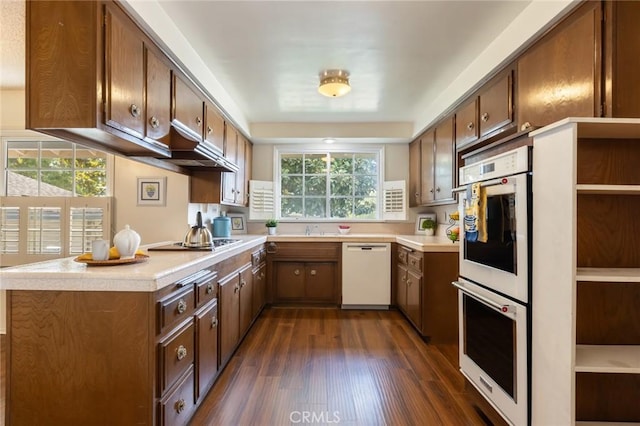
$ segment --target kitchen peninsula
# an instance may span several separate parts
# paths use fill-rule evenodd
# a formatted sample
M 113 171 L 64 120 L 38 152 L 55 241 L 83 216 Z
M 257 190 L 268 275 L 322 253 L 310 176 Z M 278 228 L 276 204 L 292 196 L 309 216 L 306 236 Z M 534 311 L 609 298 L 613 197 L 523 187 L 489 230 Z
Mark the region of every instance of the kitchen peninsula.
M 4 269 L 0 273 L 3 288 L 8 290 L 7 424 L 121 424 L 174 425 L 187 423 L 264 306 L 267 289 L 264 272 L 267 246 L 271 240 L 338 242 L 366 238 L 370 241 L 386 241 L 421 252 L 442 251 L 455 257 L 459 246 L 442 237 L 380 235 L 316 236 L 244 236 L 235 236 L 243 242 L 212 252 L 192 251 L 168 252 L 152 252 L 145 262 L 106 267 L 87 266 L 69 258 Z

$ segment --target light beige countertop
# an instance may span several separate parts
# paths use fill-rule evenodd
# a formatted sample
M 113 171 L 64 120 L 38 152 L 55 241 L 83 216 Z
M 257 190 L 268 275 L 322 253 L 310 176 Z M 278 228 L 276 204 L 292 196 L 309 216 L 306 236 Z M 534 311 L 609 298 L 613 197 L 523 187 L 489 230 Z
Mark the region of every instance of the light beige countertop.
M 158 290 L 203 269 L 264 243 L 267 236 L 248 235 L 237 236 L 233 238 L 242 239 L 242 243 L 218 248 L 214 251 L 156 251 L 148 252 L 149 257 L 145 262 L 108 266 L 92 266 L 74 261 L 74 257 L 53 260 L 0 269 L 0 289 L 13 290 L 48 290 L 71 291 L 133 291 L 150 292 Z M 142 252 L 147 248 L 168 243 L 164 242 L 141 247 Z
M 92 266 L 74 261 L 74 257 L 53 260 L 0 269 L 0 289 L 11 290 L 103 291 L 132 291 L 153 292 L 201 270 L 266 242 L 396 242 L 418 251 L 427 252 L 458 252 L 459 243 L 453 243 L 444 236 L 399 235 L 383 234 L 346 234 L 302 235 L 232 235 L 233 239 L 242 239 L 242 243 L 230 246 L 223 246 L 212 252 L 206 251 L 152 251 L 145 262 L 108 266 Z M 144 252 L 147 248 L 168 243 L 164 242 L 141 247 Z

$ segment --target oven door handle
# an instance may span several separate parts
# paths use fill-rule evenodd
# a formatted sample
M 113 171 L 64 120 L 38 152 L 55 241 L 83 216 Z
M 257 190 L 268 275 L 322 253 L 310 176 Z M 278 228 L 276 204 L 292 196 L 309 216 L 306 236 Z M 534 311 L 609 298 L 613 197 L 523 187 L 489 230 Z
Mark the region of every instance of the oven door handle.
M 512 175 L 507 177 L 502 177 L 486 181 L 481 181 L 480 184 L 481 187 L 487 187 L 501 185 L 510 184 L 515 184 L 515 182 Z M 466 191 L 468 187 L 471 183 L 468 184 L 468 185 L 456 187 L 451 191 L 455 193 L 458 192 L 462 192 Z
M 457 288 L 465 294 L 490 307 L 496 311 L 502 314 L 512 314 L 514 317 L 516 314 L 514 307 L 510 305 L 503 305 L 495 302 L 485 297 L 475 293 L 471 292 L 469 289 L 465 288 L 463 283 L 459 281 L 454 281 L 450 284 Z

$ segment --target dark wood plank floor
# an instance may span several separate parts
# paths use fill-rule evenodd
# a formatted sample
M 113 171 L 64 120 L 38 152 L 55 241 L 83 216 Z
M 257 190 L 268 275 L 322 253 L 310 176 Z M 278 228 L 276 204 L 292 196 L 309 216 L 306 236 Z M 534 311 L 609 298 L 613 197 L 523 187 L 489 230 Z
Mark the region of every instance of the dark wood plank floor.
M 271 308 L 263 312 L 193 418 L 192 425 L 289 425 L 293 424 L 396 425 L 478 425 L 505 424 L 477 394 L 445 356 L 451 347 L 435 346 L 424 343 L 402 315 L 395 311 L 350 311 L 316 308 Z M 487 413 L 482 415 L 479 406 Z
M 5 423 L 6 380 L 6 358 L 7 354 L 6 345 L 8 340 L 5 334 L 0 334 L 0 425 L 4 425 Z

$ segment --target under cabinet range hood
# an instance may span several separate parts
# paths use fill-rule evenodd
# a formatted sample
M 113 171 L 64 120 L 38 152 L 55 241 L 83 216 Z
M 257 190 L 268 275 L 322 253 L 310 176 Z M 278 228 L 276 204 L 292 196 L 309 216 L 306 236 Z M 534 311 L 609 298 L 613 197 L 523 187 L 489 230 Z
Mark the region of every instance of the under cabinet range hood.
M 171 126 L 170 139 L 170 144 L 171 158 L 163 158 L 164 161 L 186 168 L 209 168 L 219 170 L 225 172 L 237 172 L 239 167 L 224 158 L 220 149 L 209 142 L 195 136 L 191 130 L 185 130 L 178 122 L 173 122 Z

